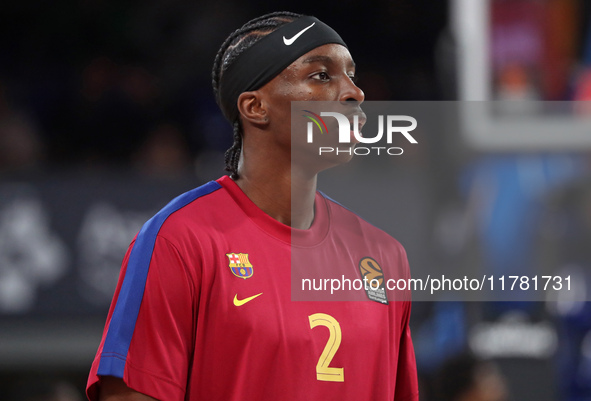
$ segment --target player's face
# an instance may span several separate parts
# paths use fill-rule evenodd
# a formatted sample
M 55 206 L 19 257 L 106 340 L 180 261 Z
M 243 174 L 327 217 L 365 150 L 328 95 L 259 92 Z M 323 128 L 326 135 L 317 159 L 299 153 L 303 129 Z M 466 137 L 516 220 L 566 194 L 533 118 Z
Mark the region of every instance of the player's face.
M 355 65 L 347 48 L 337 44 L 327 44 L 314 49 L 300 57 L 284 70 L 265 87 L 279 96 L 277 100 L 282 99 L 289 101 L 299 100 L 308 101 L 351 101 L 360 104 L 364 99 L 364 92 L 356 86 L 353 80 L 355 76 Z
M 314 156 L 318 154 L 319 143 L 311 144 L 302 144 L 301 150 L 294 140 L 293 146 L 298 146 L 292 149 L 291 126 L 291 101 L 332 101 L 338 109 L 325 111 L 337 111 L 346 115 L 361 114 L 360 104 L 364 101 L 364 92 L 354 83 L 355 73 L 355 65 L 347 48 L 337 44 L 327 44 L 312 50 L 299 58 L 260 90 L 266 105 L 271 131 L 278 144 L 288 150 L 293 149 L 292 156 L 299 150 L 303 151 L 297 154 Z M 329 157 L 320 169 L 348 161 L 350 157 L 345 153 L 341 153 L 340 157 L 334 160 Z M 327 124 L 334 123 L 335 127 L 328 127 L 330 132 L 338 132 L 335 119 L 329 117 Z M 333 134 L 331 138 L 323 137 L 319 140 L 335 140 L 337 136 Z M 301 156 L 305 158 L 304 163 L 310 163 L 314 161 L 305 156 Z M 342 147 L 353 146 L 355 144 L 343 144 Z M 361 118 L 361 125 L 365 121 Z

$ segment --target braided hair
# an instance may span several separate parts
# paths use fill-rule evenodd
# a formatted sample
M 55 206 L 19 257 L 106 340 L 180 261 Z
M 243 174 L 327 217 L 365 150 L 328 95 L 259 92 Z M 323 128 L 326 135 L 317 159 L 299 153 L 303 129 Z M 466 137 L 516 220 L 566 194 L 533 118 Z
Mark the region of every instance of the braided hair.
M 248 22 L 228 36 L 219 49 L 214 61 L 212 72 L 212 84 L 216 101 L 221 107 L 220 94 L 220 88 L 223 77 L 223 73 L 236 59 L 241 54 L 259 40 L 280 27 L 301 17 L 302 15 L 289 12 L 274 12 L 254 19 Z M 233 128 L 233 145 L 226 151 L 225 156 L 226 171 L 230 172 L 233 179 L 238 178 L 238 164 L 240 157 L 242 145 L 242 128 L 239 117 L 235 121 L 231 121 Z

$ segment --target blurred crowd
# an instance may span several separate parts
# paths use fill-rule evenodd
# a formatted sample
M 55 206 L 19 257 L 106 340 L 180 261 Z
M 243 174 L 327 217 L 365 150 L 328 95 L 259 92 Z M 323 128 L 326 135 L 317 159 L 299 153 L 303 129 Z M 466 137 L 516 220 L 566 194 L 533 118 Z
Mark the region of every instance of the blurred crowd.
M 276 2 L 272 7 L 256 1 L 247 3 L 235 1 L 202 2 L 185 0 L 115 1 L 87 0 L 82 2 L 26 0 L 0 3 L 0 170 L 24 170 L 44 167 L 93 166 L 132 166 L 141 171 L 172 174 L 194 169 L 196 160 L 201 156 L 206 160 L 211 152 L 223 152 L 231 143 L 231 129 L 219 113 L 212 94 L 210 80 L 213 59 L 224 38 L 244 22 L 263 13 L 283 9 L 306 13 L 315 9 L 315 2 Z M 399 0 L 395 6 L 384 0 L 366 2 L 343 2 L 322 17 L 337 29 L 349 44 L 360 69 L 361 85 L 371 100 L 420 99 L 432 100 L 438 96 L 434 79 L 433 48 L 439 32 L 446 23 L 446 3 L 442 2 L 436 6 L 426 1 Z M 388 37 L 388 49 L 381 48 L 379 37 Z

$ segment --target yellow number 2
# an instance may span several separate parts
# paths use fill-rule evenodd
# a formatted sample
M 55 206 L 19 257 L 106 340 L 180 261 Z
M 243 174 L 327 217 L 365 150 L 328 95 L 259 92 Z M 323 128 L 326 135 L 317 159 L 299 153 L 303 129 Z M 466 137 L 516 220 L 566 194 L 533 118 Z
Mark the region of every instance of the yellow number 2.
M 313 329 L 318 326 L 326 326 L 329 330 L 329 338 L 322 353 L 319 358 L 316 368 L 317 376 L 317 380 L 321 381 L 344 382 L 344 368 L 338 368 L 329 366 L 341 343 L 342 335 L 340 325 L 336 319 L 329 315 L 321 313 L 317 313 L 309 316 L 310 327 Z

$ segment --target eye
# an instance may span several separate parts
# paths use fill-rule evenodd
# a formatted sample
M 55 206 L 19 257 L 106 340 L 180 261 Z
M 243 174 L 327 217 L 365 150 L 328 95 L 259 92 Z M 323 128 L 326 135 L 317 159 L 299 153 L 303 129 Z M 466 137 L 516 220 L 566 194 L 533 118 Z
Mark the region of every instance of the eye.
M 324 82 L 329 81 L 331 77 L 330 76 L 326 71 L 322 71 L 322 72 L 315 73 L 312 77 L 313 78 Z
M 349 77 L 353 83 L 357 83 L 358 79 L 358 77 L 354 74 L 356 73 L 351 73 L 347 75 L 349 76 Z

